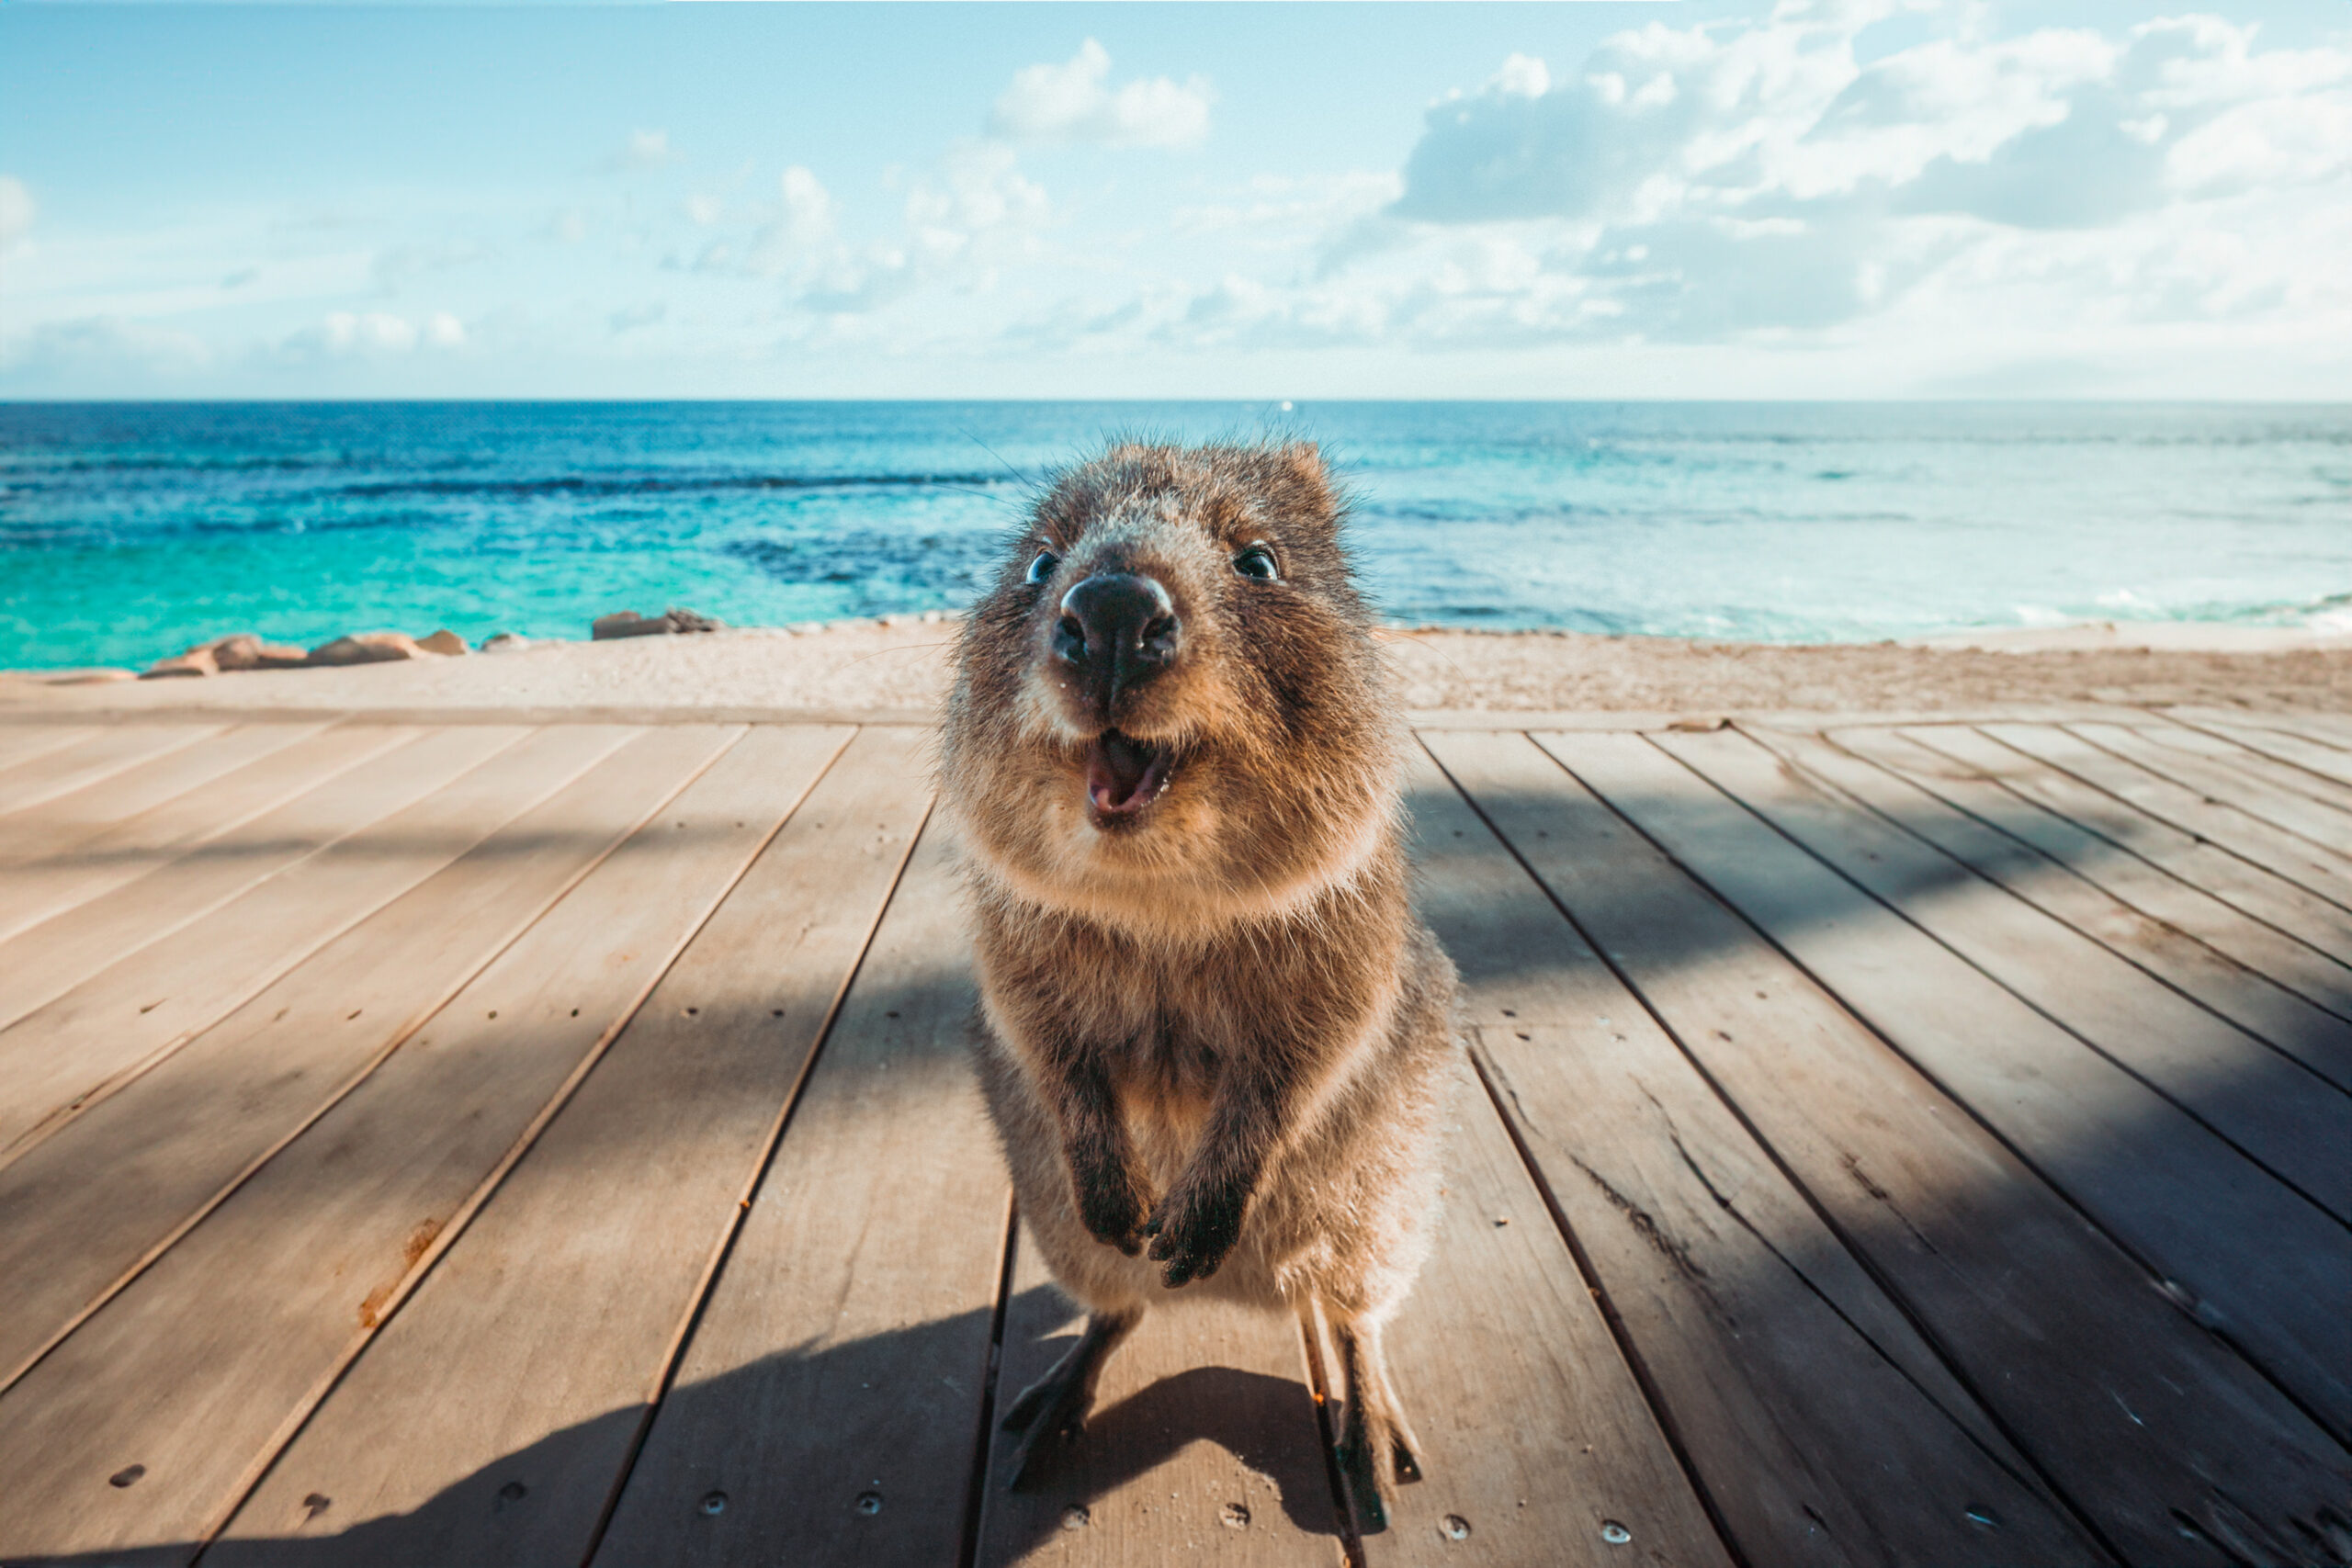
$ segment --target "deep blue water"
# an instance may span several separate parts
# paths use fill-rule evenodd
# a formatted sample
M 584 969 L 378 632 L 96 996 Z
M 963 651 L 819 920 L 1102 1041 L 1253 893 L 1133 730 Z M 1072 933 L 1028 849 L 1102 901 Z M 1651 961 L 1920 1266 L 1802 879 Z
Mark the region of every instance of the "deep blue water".
M 1396 621 L 1802 641 L 1869 639 L 1962 627 L 2106 617 L 2352 626 L 2352 406 L 1338 403 L 1241 404 L 653 403 L 0 405 L 0 667 L 136 664 L 233 629 L 306 645 L 356 628 L 582 637 L 597 614 L 680 604 L 750 626 L 963 605 L 1041 473 L 1122 432 L 1198 438 L 1285 434 L 1318 438 L 1350 479 L 1357 554 L 1379 604 Z

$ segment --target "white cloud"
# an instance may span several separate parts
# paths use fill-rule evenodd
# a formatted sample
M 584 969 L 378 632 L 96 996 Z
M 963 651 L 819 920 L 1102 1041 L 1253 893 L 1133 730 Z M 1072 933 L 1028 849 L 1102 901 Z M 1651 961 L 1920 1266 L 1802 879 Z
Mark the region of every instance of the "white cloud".
M 1515 52 L 1507 57 L 1500 68 L 1486 85 L 1487 91 L 1500 96 L 1536 98 L 1543 96 L 1550 90 L 1550 76 L 1547 65 L 1542 59 Z
M 692 221 L 700 226 L 707 226 L 716 222 L 723 216 L 725 209 L 723 201 L 716 196 L 697 192 L 688 196 L 684 205 L 685 213 Z
M 905 209 L 910 222 L 923 230 L 961 231 L 965 236 L 1006 226 L 1032 224 L 1044 219 L 1049 204 L 1043 189 L 1022 175 L 1012 149 L 987 142 L 963 142 L 950 149 L 943 159 L 938 177 L 921 181 L 909 197 Z
M 609 165 L 616 169 L 639 170 L 658 167 L 676 161 L 680 155 L 671 147 L 667 130 L 639 129 L 632 131 L 621 149 L 608 160 Z
M 2252 208 L 2352 175 L 2352 51 L 2338 44 L 2261 51 L 2253 29 L 2208 18 L 2149 23 L 2118 33 L 2047 27 L 2001 38 L 1973 11 L 1936 25 L 1938 36 L 1872 61 L 1857 59 L 1856 35 L 1878 12 L 1783 9 L 1760 21 L 1647 26 L 1607 39 L 1573 74 L 1514 53 L 1478 92 L 1433 104 L 1403 173 L 1404 191 L 1385 215 L 1333 234 L 1324 272 L 1356 271 L 1352 288 L 1386 290 L 1391 323 L 1464 322 L 1463 310 L 1433 308 L 1460 262 L 1440 256 L 1446 231 L 1504 231 L 1542 264 L 1483 315 L 1544 334 L 1710 341 L 1758 332 L 1819 333 L 1890 309 L 1933 278 L 1989 299 L 2011 285 L 2047 292 L 2058 274 L 2079 278 L 2086 299 L 2133 299 L 2153 313 L 2271 308 L 2323 285 L 2281 272 L 2319 247 L 2215 246 L 2213 237 L 2255 220 Z M 2325 198 L 2303 201 L 2309 234 Z
M 1095 39 L 1088 38 L 1070 60 L 1060 64 L 1042 63 L 1022 68 L 992 108 L 989 130 L 995 136 L 1021 141 L 1177 148 L 1196 144 L 1206 137 L 1215 91 L 1205 78 L 1195 75 L 1181 85 L 1167 77 L 1132 80 L 1114 89 L 1108 85 L 1111 58 Z
M 0 175 L 0 254 L 5 254 L 28 234 L 37 217 L 37 206 L 28 189 L 21 180 L 14 176 Z
M 428 318 L 424 330 L 424 339 L 428 345 L 438 348 L 457 348 L 467 342 L 467 333 L 462 321 L 452 313 L 442 311 L 435 313 Z
M 417 347 L 421 335 L 417 327 L 403 318 L 387 312 L 334 310 L 316 323 L 289 334 L 279 345 L 282 356 L 302 362 L 407 355 Z

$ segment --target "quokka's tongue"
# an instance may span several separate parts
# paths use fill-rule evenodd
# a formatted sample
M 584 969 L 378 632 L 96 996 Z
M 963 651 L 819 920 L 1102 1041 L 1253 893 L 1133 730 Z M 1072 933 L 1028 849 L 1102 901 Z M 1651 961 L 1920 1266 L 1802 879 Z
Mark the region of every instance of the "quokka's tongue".
M 1159 758 L 1156 749 L 1136 741 L 1113 729 L 1100 736 L 1089 752 L 1088 793 L 1096 808 L 1114 812 L 1136 808 L 1147 801 L 1154 761 Z

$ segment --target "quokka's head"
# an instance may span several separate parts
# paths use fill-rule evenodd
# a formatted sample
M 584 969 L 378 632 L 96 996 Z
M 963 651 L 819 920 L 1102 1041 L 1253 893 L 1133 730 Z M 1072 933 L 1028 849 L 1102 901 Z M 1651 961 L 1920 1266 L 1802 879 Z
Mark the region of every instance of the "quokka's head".
M 1359 868 L 1386 840 L 1396 817 L 1398 724 L 1372 628 L 1341 542 L 1341 506 L 1315 446 L 1119 446 L 1059 476 L 1008 548 L 994 584 L 966 621 L 942 751 L 943 794 L 979 865 L 1027 897 L 1132 927 L 1177 933 L 1294 907 Z

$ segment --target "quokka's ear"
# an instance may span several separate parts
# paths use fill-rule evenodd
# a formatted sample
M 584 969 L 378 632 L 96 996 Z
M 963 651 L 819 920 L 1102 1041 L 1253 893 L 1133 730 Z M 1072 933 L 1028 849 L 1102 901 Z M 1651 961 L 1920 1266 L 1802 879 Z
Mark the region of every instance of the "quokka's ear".
M 1301 441 L 1287 445 L 1281 451 L 1282 459 L 1303 479 L 1318 486 L 1328 485 L 1328 474 L 1317 444 L 1311 441 Z

